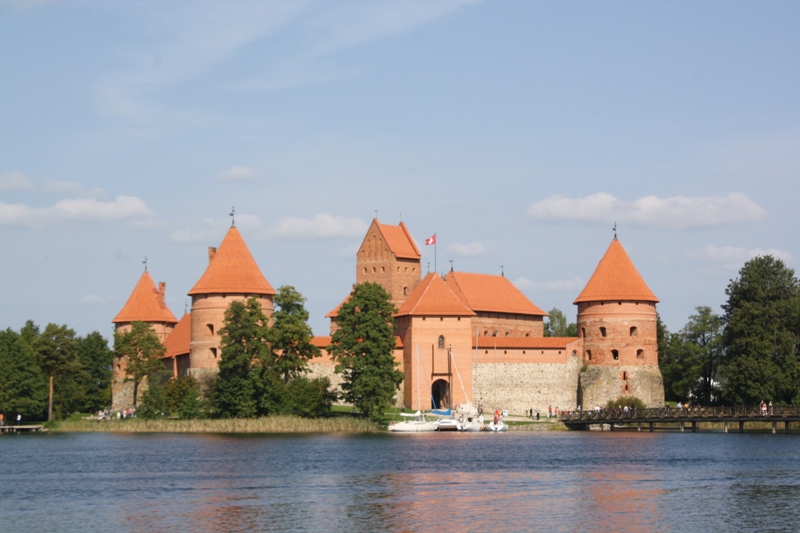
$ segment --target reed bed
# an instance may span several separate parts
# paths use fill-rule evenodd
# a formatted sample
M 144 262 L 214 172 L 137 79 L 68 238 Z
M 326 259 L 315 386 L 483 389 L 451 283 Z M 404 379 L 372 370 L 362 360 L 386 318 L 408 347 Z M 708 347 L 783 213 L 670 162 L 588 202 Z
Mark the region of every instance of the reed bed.
M 50 431 L 65 432 L 109 432 L 132 433 L 310 433 L 373 432 L 379 431 L 383 429 L 373 422 L 364 419 L 347 417 L 337 417 L 318 419 L 307 419 L 294 416 L 276 416 L 253 419 L 198 419 L 188 420 L 166 419 L 151 420 L 135 419 L 104 421 L 90 420 L 64 421 L 49 427 Z

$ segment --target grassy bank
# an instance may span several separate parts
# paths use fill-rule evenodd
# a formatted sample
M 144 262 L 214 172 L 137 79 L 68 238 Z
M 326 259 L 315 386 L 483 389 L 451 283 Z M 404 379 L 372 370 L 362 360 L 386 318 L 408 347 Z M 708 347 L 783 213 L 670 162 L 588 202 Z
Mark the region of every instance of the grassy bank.
M 55 432 L 111 432 L 134 433 L 323 433 L 346 432 L 375 432 L 384 429 L 373 423 L 360 418 L 344 417 L 336 417 L 320 419 L 306 419 L 294 416 L 271 416 L 257 419 L 223 419 L 189 420 L 163 419 L 154 420 L 132 419 L 107 421 L 87 420 L 69 420 L 48 424 L 48 430 Z

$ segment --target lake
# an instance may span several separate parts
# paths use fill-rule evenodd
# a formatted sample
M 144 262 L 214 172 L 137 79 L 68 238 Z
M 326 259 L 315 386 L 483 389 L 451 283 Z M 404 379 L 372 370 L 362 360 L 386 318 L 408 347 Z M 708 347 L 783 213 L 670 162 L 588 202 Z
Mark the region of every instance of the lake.
M 624 532 L 799 531 L 796 509 L 800 508 L 800 435 L 713 433 L 509 432 L 505 434 L 344 435 L 49 434 L 0 436 L 0 532 L 117 532 L 384 531 L 539 531 Z

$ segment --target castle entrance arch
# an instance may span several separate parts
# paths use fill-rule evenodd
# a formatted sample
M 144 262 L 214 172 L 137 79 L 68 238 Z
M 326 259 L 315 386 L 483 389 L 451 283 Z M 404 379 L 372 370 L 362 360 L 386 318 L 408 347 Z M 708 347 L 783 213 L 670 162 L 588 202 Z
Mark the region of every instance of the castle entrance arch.
M 439 409 L 447 409 L 451 407 L 450 402 L 450 384 L 445 379 L 439 379 L 434 381 L 432 385 L 431 395 L 432 399 L 432 407 Z

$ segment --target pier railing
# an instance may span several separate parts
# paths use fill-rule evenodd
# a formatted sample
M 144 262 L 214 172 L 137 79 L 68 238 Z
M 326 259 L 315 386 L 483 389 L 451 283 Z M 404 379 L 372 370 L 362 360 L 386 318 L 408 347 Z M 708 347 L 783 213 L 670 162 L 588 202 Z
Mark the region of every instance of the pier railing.
M 580 422 L 591 423 L 635 421 L 682 420 L 694 421 L 711 420 L 768 419 L 800 419 L 800 407 L 795 406 L 767 407 L 765 411 L 759 406 L 725 406 L 721 407 L 660 408 L 632 409 L 625 410 L 621 408 L 562 412 L 560 417 L 563 422 Z

